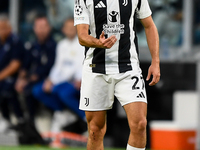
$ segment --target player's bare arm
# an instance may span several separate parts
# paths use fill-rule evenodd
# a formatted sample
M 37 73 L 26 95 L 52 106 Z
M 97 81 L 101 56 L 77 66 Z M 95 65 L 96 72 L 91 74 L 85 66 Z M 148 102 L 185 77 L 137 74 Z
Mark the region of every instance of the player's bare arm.
M 157 29 L 153 21 L 151 16 L 144 19 L 141 19 L 141 22 L 144 27 L 147 39 L 148 46 L 151 54 L 152 60 L 151 64 L 149 68 L 148 73 L 146 80 L 148 81 L 150 79 L 151 75 L 153 75 L 153 79 L 152 80 L 149 84 L 151 86 L 152 86 L 159 82 L 160 78 L 160 67 L 159 50 L 159 37 Z
M 93 37 L 88 34 L 89 26 L 90 25 L 84 24 L 79 24 L 81 25 L 77 25 L 77 30 L 78 34 L 79 42 L 82 46 L 98 48 L 102 48 L 107 49 L 111 48 L 115 43 L 117 40 L 115 36 L 116 35 L 113 35 L 106 39 L 103 30 L 102 33 L 99 38 L 99 39 Z

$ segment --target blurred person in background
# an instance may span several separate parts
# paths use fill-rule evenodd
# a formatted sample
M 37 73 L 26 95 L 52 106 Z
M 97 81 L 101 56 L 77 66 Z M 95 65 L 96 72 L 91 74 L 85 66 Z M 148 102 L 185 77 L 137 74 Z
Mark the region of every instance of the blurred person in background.
M 27 105 L 27 109 L 29 114 L 29 120 L 34 126 L 34 119 L 37 103 L 32 94 L 32 89 L 35 84 L 45 79 L 48 75 L 50 70 L 54 63 L 55 55 L 56 43 L 52 37 L 51 36 L 51 28 L 48 21 L 47 17 L 44 15 L 38 14 L 34 21 L 34 26 L 33 28 L 36 38 L 35 42 L 32 44 L 28 43 L 27 42 L 25 48 L 26 46 L 27 51 L 26 51 L 22 67 L 19 74 L 17 81 L 15 85 L 15 88 L 18 93 L 23 95 L 25 99 Z
M 79 44 L 76 32 L 76 28 L 74 26 L 74 20 L 71 18 L 65 21 L 63 26 L 62 31 L 66 37 L 58 43 L 56 54 L 56 58 L 55 63 L 48 77 L 45 81 L 38 84 L 34 87 L 33 91 L 33 95 L 40 101 L 53 110 L 54 110 L 54 114 L 51 127 L 51 131 L 55 133 L 60 132 L 64 126 L 66 126 L 70 124 L 76 120 L 76 118 L 71 112 L 62 111 L 67 108 L 77 115 L 82 121 L 82 128 L 85 124 L 85 128 L 86 126 L 85 114 L 84 111 L 79 110 L 79 96 L 81 80 L 82 64 L 83 59 L 84 55 L 84 48 Z M 84 127 L 82 131 L 84 133 Z
M 180 0 L 149 0 L 149 2 L 154 13 L 153 15 L 153 19 L 158 31 L 160 37 L 161 51 L 161 57 L 162 55 L 162 49 L 169 46 L 169 45 L 174 46 L 179 46 L 181 45 L 182 25 L 182 4 Z M 144 29 L 143 31 L 138 34 L 140 40 L 139 41 L 140 45 L 147 46 Z
M 3 132 L 7 130 L 11 122 L 10 121 L 10 112 L 9 107 L 13 108 L 15 114 L 18 119 L 19 122 L 23 117 L 22 111 L 20 107 L 16 92 L 14 89 L 14 85 L 17 77 L 17 74 L 22 62 L 23 54 L 25 51 L 22 41 L 20 40 L 18 36 L 17 36 L 12 33 L 12 29 L 7 15 L 5 14 L 0 14 L 0 108 L 2 113 L 2 117 L 0 121 L 0 132 Z
M 69 17 L 73 16 L 74 1 L 72 0 L 44 0 L 44 4 L 46 5 L 47 10 L 48 18 L 50 21 L 51 26 L 55 29 L 57 30 L 61 30 L 59 29 L 62 28 L 62 25 L 65 20 L 71 18 Z
M 171 0 L 163 1 L 165 0 L 160 1 L 156 0 L 158 1 L 154 1 L 154 5 L 158 8 L 157 9 L 154 14 L 153 18 L 154 18 L 155 25 L 157 26 L 158 32 L 160 36 L 160 38 L 161 46 L 167 39 L 167 42 L 169 45 L 176 46 L 180 45 L 180 37 L 182 33 L 182 6 L 179 1 L 180 0 Z

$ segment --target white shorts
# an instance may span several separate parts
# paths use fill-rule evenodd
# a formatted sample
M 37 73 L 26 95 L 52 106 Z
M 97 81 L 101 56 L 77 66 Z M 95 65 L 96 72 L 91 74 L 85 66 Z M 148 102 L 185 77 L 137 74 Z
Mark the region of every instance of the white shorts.
M 114 74 L 108 75 L 96 73 L 89 72 L 88 70 L 83 70 L 82 82 L 81 89 L 81 95 L 80 104 L 79 108 L 82 110 L 89 111 L 98 111 L 111 109 L 113 105 L 114 100 L 114 96 L 117 96 L 116 97 L 121 104 L 123 106 L 129 103 L 136 102 L 143 102 L 147 103 L 147 99 L 144 80 L 140 72 L 136 73 L 132 71 L 128 71 L 124 73 Z

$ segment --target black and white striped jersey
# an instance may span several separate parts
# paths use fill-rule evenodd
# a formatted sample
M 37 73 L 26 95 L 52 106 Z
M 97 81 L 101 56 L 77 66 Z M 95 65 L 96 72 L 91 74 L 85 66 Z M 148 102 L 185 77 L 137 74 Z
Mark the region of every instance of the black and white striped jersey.
M 112 74 L 125 72 L 133 69 L 133 65 L 138 64 L 138 47 L 134 24 L 135 24 L 135 17 L 142 19 L 151 16 L 151 11 L 147 0 L 75 0 L 74 19 L 75 25 L 82 24 L 89 24 L 89 32 L 92 37 L 98 38 L 104 30 L 106 37 L 110 37 L 112 35 L 116 35 L 117 41 L 110 49 L 92 48 L 86 48 L 85 53 L 85 58 L 84 65 L 88 67 L 92 72 L 106 74 Z

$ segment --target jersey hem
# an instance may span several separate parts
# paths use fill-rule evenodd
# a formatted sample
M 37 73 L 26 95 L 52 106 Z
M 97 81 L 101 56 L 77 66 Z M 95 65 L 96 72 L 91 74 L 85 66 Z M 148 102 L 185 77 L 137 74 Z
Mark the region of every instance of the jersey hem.
M 118 68 L 118 71 L 111 71 L 113 70 L 109 71 L 107 69 L 105 73 L 101 73 L 105 71 L 104 70 L 98 69 L 97 68 L 94 72 L 92 68 L 92 67 L 89 66 L 89 64 L 84 64 L 83 66 L 83 70 L 90 71 L 88 72 L 103 74 L 107 75 L 114 74 L 124 73 L 130 71 L 132 71 L 139 68 L 135 68 L 137 67 L 137 63 L 132 63 L 130 64 L 131 68 L 127 67 L 127 64 L 121 65 L 123 67 L 119 70 Z M 110 67 L 109 65 L 110 68 L 114 67 L 118 67 L 118 65 L 116 66 L 115 66 Z

